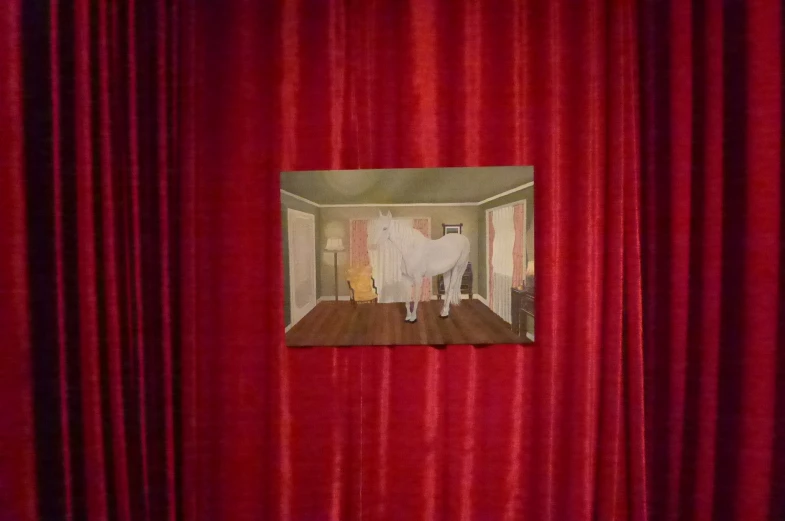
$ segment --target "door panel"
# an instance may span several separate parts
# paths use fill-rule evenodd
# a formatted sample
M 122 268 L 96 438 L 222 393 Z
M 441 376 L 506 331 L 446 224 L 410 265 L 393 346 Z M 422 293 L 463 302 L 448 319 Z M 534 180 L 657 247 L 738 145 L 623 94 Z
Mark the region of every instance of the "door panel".
M 313 215 L 288 208 L 289 277 L 290 286 L 291 320 L 292 325 L 304 317 L 316 304 L 316 263 L 315 240 L 315 220 Z

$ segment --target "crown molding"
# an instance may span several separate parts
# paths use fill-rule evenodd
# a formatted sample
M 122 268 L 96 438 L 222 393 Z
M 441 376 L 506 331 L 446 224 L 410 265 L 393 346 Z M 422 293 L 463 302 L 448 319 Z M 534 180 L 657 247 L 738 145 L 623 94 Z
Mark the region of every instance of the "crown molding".
M 383 204 L 371 204 L 367 203 L 359 204 L 324 204 L 319 206 L 322 208 L 358 208 L 363 207 L 378 208 L 382 207 L 386 208 L 391 207 L 444 207 L 467 206 L 477 206 L 477 203 L 467 202 L 461 202 L 457 203 L 405 203 Z
M 321 205 L 315 202 L 303 197 L 293 193 L 287 191 L 283 189 L 279 189 L 281 193 L 311 205 L 317 207 L 321 207 Z
M 369 203 L 347 204 L 320 204 L 298 195 L 280 188 L 280 192 L 289 196 L 318 208 L 361 208 L 365 207 L 376 208 L 383 207 L 387 208 L 402 207 L 451 207 L 472 206 L 476 207 L 525 189 L 534 186 L 534 182 L 532 181 L 524 184 L 488 198 L 479 202 L 434 203 L 403 203 L 387 204 Z
M 488 198 L 476 204 L 482 205 L 492 201 L 503 197 L 522 190 L 530 187 L 534 186 L 534 181 L 529 182 L 509 190 Z

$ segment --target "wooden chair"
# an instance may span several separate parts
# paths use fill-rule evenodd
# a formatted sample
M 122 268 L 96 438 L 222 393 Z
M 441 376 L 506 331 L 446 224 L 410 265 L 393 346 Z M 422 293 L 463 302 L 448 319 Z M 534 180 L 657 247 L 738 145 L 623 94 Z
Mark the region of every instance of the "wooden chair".
M 365 303 L 376 303 L 378 300 L 378 291 L 375 285 L 375 281 L 372 275 L 372 271 L 371 266 L 366 266 L 357 268 L 354 267 L 347 269 L 347 274 L 346 278 L 350 291 L 350 299 L 353 305 Z

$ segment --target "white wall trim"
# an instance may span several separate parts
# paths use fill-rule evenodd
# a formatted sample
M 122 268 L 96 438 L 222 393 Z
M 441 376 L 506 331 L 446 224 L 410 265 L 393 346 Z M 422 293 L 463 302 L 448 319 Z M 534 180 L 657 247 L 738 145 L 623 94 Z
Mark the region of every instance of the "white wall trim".
M 280 193 L 287 195 L 293 198 L 301 201 L 316 207 L 321 207 L 321 205 L 315 202 L 303 197 L 293 193 L 287 191 L 283 189 L 280 189 Z
M 444 207 L 479 206 L 527 188 L 534 186 L 534 181 L 516 187 L 478 202 L 435 203 L 397 203 L 393 204 L 373 203 L 343 204 L 320 204 L 303 197 L 282 189 L 279 190 L 282 193 L 318 208 L 358 208 L 369 207 L 373 208 L 384 207 Z
M 317 302 L 335 301 L 335 296 L 333 295 L 326 295 L 319 298 Z M 350 297 L 348 296 L 339 296 L 338 299 L 340 301 L 350 301 Z
M 285 327 L 285 333 L 288 333 L 292 328 L 295 324 L 289 324 L 289 325 Z
M 477 206 L 481 203 L 467 202 L 458 202 L 456 203 L 405 203 L 383 204 L 368 203 L 356 204 L 323 204 L 319 206 L 322 208 L 350 208 L 369 207 L 373 208 L 384 207 L 384 208 L 391 207 L 444 207 L 467 206 Z
M 478 294 L 473 294 L 473 298 L 480 301 L 485 304 L 487 305 L 487 301 L 482 297 Z M 469 295 L 465 294 L 461 294 L 461 299 L 464 300 L 469 300 Z M 438 300 L 438 295 L 432 295 L 430 300 Z
M 509 190 L 488 198 L 476 204 L 481 205 L 500 198 L 505 196 L 530 187 L 534 186 L 534 182 L 533 181 L 524 184 Z
M 533 342 L 535 341 L 535 335 L 531 333 L 527 332 L 525 336 Z
M 526 198 L 522 198 L 514 201 L 496 206 L 491 207 L 487 209 L 486 210 L 486 214 L 490 211 L 508 207 L 518 205 L 516 204 L 521 204 L 526 202 Z

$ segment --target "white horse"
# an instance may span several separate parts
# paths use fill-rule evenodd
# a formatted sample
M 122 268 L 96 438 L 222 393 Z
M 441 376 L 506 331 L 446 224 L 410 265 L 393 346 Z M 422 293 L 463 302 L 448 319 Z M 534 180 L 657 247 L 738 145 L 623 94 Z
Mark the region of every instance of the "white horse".
M 444 304 L 440 315 L 443 319 L 449 317 L 450 304 L 460 304 L 460 287 L 462 278 L 468 264 L 470 245 L 468 238 L 460 234 L 448 234 L 436 240 L 429 239 L 416 229 L 393 227 L 393 220 L 390 211 L 385 216 L 379 210 L 379 217 L 373 221 L 369 235 L 369 245 L 373 248 L 385 241 L 390 241 L 402 256 L 402 275 L 409 284 L 409 290 L 414 289 L 415 300 L 406 306 L 407 312 L 405 321 L 412 323 L 417 322 L 417 311 L 423 278 L 443 275 L 445 292 Z

